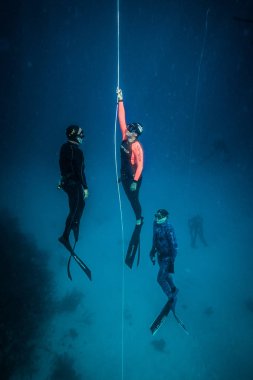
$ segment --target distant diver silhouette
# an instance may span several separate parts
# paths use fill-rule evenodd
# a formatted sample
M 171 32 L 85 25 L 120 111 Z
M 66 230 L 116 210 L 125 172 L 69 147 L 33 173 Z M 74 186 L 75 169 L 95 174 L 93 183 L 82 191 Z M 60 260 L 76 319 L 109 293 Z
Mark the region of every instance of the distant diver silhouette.
M 203 227 L 203 219 L 200 215 L 196 215 L 194 216 L 188 220 L 188 225 L 190 233 L 191 241 L 191 246 L 192 248 L 196 248 L 196 243 L 198 237 L 204 246 L 206 246 L 208 245 L 204 236 Z

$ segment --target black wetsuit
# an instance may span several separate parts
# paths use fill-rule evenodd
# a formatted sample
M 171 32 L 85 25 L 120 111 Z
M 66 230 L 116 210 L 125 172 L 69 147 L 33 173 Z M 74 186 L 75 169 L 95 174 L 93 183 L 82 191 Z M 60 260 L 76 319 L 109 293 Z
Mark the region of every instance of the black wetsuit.
M 124 190 L 130 202 L 136 217 L 136 219 L 140 219 L 142 214 L 141 205 L 139 199 L 139 191 L 141 186 L 142 180 L 142 176 L 137 180 L 139 181 L 134 181 L 134 177 L 136 170 L 136 166 L 131 164 L 132 148 L 132 144 L 127 140 L 123 140 L 121 144 L 121 179 Z M 130 187 L 133 181 L 137 183 L 137 187 L 135 191 L 130 191 Z
M 85 175 L 84 170 L 85 167 L 84 162 L 84 157 L 83 152 L 79 149 L 78 144 L 73 143 L 69 141 L 62 145 L 60 152 L 60 156 L 59 161 L 61 176 L 61 186 L 68 196 L 69 202 L 69 214 L 66 220 L 65 229 L 63 235 L 65 239 L 69 238 L 70 231 L 73 230 L 76 242 L 78 240 L 80 219 L 81 219 L 85 204 L 84 194 L 83 190 L 88 189 Z

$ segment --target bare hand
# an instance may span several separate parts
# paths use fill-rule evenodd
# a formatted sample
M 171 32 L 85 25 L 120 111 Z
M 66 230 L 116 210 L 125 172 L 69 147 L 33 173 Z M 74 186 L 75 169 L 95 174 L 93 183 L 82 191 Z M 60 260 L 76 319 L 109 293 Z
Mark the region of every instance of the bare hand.
M 118 101 L 122 101 L 123 99 L 123 94 L 121 89 L 119 88 L 117 88 L 116 91 L 117 95 L 117 99 Z
M 89 194 L 88 189 L 84 189 L 83 191 L 84 193 L 84 197 L 85 199 L 88 198 Z

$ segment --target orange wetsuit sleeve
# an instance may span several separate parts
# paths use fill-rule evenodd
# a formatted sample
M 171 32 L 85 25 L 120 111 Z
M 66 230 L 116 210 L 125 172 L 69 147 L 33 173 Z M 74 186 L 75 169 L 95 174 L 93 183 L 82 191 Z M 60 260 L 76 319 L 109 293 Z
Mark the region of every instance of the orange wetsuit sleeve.
M 124 140 L 126 139 L 126 135 L 127 127 L 125 115 L 125 110 L 124 106 L 123 101 L 119 101 L 118 106 L 118 118 L 120 127 L 122 134 L 122 140 Z
M 137 141 L 132 144 L 132 158 L 131 160 L 133 164 L 136 164 L 136 171 L 134 177 L 134 181 L 138 181 L 142 173 L 143 169 L 143 165 L 144 157 L 143 150 L 141 144 Z

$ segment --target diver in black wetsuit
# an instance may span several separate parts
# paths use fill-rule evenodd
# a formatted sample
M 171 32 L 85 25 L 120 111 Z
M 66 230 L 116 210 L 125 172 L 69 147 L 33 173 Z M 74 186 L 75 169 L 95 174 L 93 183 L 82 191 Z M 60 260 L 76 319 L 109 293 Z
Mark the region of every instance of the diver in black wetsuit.
M 59 161 L 61 176 L 61 180 L 58 186 L 59 189 L 63 189 L 68 196 L 69 204 L 69 213 L 66 220 L 64 232 L 58 240 L 71 252 L 73 251 L 69 241 L 69 237 L 71 230 L 74 232 L 75 243 L 78 241 L 80 221 L 82 216 L 85 205 L 85 200 L 88 196 L 88 188 L 84 171 L 85 166 L 84 163 L 84 157 L 83 153 L 79 148 L 79 146 L 82 142 L 84 135 L 83 131 L 78 125 L 70 125 L 66 130 L 66 134 L 68 141 L 64 144 L 62 146 L 60 150 L 60 156 Z

